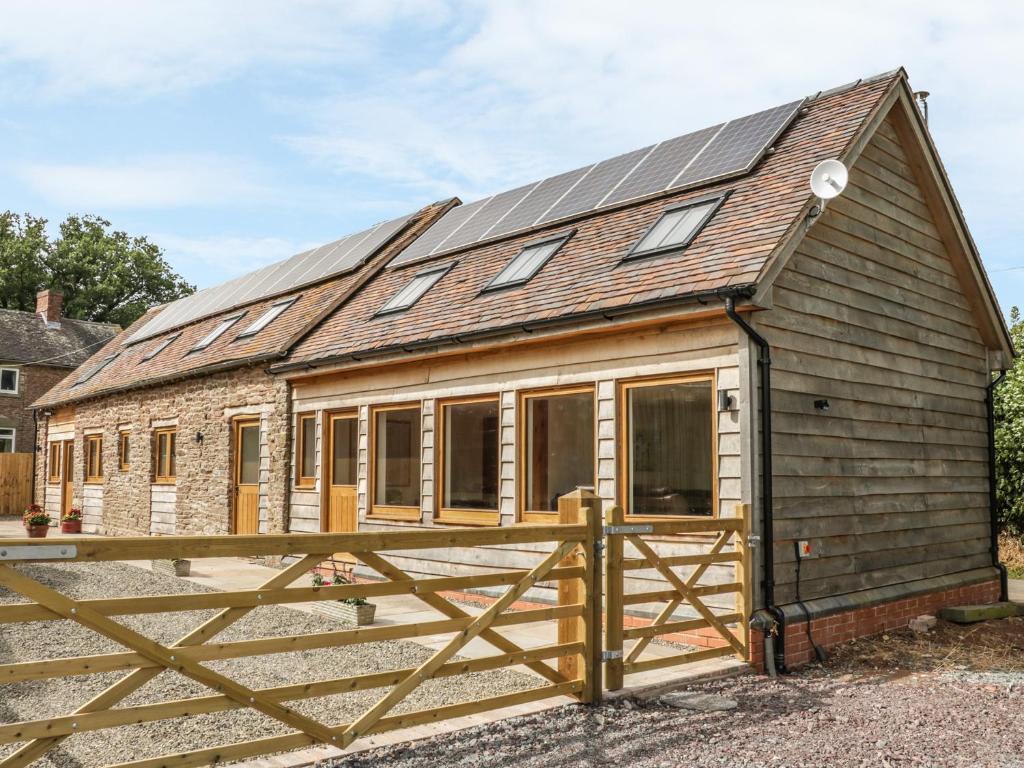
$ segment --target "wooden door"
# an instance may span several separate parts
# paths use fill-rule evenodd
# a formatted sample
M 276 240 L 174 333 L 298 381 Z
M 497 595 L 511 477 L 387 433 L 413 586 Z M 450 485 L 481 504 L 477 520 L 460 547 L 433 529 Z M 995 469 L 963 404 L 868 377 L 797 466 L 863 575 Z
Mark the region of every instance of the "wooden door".
M 74 444 L 73 440 L 67 440 L 62 442 L 62 477 L 61 510 L 61 517 L 69 511 L 73 505 L 73 496 L 74 484 L 73 469 L 74 463 L 73 459 L 74 449 Z
M 260 460 L 260 425 L 258 420 L 238 420 L 234 426 L 234 482 L 235 486 L 233 532 L 237 534 L 259 534 L 259 482 Z
M 336 533 L 355 532 L 358 527 L 357 520 L 356 489 L 358 466 L 358 422 L 355 413 L 343 414 L 329 414 L 327 421 L 326 480 L 323 498 L 322 531 Z M 343 553 L 337 553 L 335 559 L 352 561 L 351 557 Z

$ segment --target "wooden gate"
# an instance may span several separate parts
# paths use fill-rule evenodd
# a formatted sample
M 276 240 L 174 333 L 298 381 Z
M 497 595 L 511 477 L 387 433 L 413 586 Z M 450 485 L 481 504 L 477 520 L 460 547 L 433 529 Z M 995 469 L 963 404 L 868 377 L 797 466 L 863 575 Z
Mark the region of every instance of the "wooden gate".
M 31 502 L 33 462 L 33 453 L 2 453 L 0 457 L 0 516 L 7 515 L 21 515 Z
M 125 676 L 76 711 L 63 716 L 0 725 L 0 744 L 26 742 L 0 762 L 2 768 L 27 766 L 76 733 L 239 708 L 251 708 L 290 726 L 287 734 L 215 746 L 122 764 L 140 768 L 199 766 L 324 743 L 343 747 L 366 735 L 564 695 L 588 702 L 600 697 L 600 570 L 597 561 L 600 520 L 596 510 L 576 509 L 583 523 L 489 529 L 443 529 L 342 534 L 298 534 L 221 537 L 63 537 L 57 541 L 0 540 L 0 584 L 33 602 L 0 605 L 0 623 L 71 620 L 129 649 L 121 652 L 0 665 L 0 684 L 130 670 Z M 207 593 L 139 596 L 86 600 L 70 598 L 11 567 L 11 562 L 93 562 L 171 558 L 237 557 L 258 555 L 294 556 L 297 560 L 256 589 Z M 261 689 L 253 689 L 205 666 L 204 662 L 416 637 L 453 632 L 451 640 L 418 667 Z M 209 643 L 217 634 L 262 605 L 411 594 L 443 616 L 439 620 L 317 633 Z M 546 543 L 552 546 L 531 569 L 500 569 L 478 575 L 414 579 L 386 559 L 390 551 Z M 538 688 L 401 714 L 388 714 L 426 679 L 475 673 L 523 664 L 539 675 Z M 114 619 L 119 615 L 220 609 L 216 615 L 170 644 L 154 641 Z M 283 702 L 378 688 L 391 689 L 351 722 L 327 722 L 301 714 Z M 319 587 L 291 587 L 292 582 L 338 551 L 349 553 L 384 578 L 379 582 Z M 118 705 L 164 671 L 183 675 L 211 689 L 209 695 L 154 704 Z M 499 629 L 532 622 L 564 622 L 570 631 L 546 646 L 524 649 L 502 634 Z M 573 583 L 570 600 L 551 607 L 506 611 L 539 582 Z M 473 615 L 438 593 L 504 585 L 508 590 L 479 615 Z M 476 637 L 495 647 L 497 655 L 453 661 L 456 653 Z
M 747 622 L 750 606 L 749 506 L 737 504 L 736 517 L 627 522 L 620 507 L 609 509 L 605 528 L 606 558 L 605 606 L 607 615 L 604 652 L 606 685 L 609 690 L 622 689 L 624 675 L 652 670 L 730 655 L 749 661 L 749 636 Z M 685 635 L 703 633 L 702 641 L 710 647 L 646 659 L 641 658 L 652 639 L 670 634 Z M 701 553 L 664 556 L 659 554 L 656 547 L 680 535 L 708 537 Z M 626 589 L 627 574 L 640 571 L 653 571 L 664 581 L 666 589 L 639 591 Z M 626 626 L 627 606 L 665 604 L 649 623 L 634 621 L 634 626 Z M 701 584 L 713 566 L 731 568 L 730 579 L 709 584 Z M 735 593 L 732 606 L 708 606 L 707 597 Z M 677 572 L 677 568 L 691 568 L 686 574 Z

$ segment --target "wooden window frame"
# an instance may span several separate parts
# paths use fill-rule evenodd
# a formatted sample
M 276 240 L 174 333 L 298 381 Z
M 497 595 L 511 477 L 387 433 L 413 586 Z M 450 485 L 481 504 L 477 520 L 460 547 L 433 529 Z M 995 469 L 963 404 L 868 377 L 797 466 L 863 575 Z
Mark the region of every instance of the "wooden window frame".
M 86 434 L 84 437 L 84 458 L 85 484 L 102 484 L 104 480 L 103 473 L 103 438 L 102 434 Z M 95 468 L 93 460 L 95 455 Z M 95 454 L 93 453 L 95 445 Z
M 118 466 L 120 471 L 124 472 L 130 470 L 130 430 L 119 430 L 118 435 Z
M 368 408 L 368 437 L 367 486 L 366 515 L 368 519 L 377 519 L 418 522 L 422 521 L 422 484 L 423 480 L 422 465 L 423 446 L 422 439 L 423 409 L 422 400 L 397 404 L 375 405 Z M 379 412 L 406 410 L 415 409 L 419 411 L 420 447 L 420 477 L 421 503 L 415 506 L 383 505 L 375 505 L 375 481 L 377 470 L 376 452 L 377 436 L 376 416 Z
M 62 442 L 58 440 L 48 442 L 48 484 L 59 484 L 61 479 L 61 470 Z
M 154 477 L 153 480 L 154 484 L 176 484 L 176 436 L 178 432 L 177 426 L 171 427 L 163 427 L 155 428 L 153 432 L 153 456 L 154 460 L 153 473 Z M 159 453 L 160 439 L 161 435 L 168 435 L 166 443 L 167 447 L 165 467 L 170 468 L 171 447 L 172 443 L 174 444 L 175 470 L 175 475 L 163 475 L 159 474 L 161 457 Z M 172 441 L 170 435 L 175 436 Z
M 295 479 L 295 487 L 308 490 L 316 487 L 316 443 L 317 415 L 316 411 L 297 413 L 296 430 Z M 309 428 L 308 424 L 311 420 L 312 424 L 314 447 L 313 468 L 305 467 L 304 454 L 304 445 L 306 432 Z M 311 470 L 311 474 L 306 473 Z
M 634 522 L 655 522 L 659 520 L 688 519 L 703 520 L 720 518 L 719 500 L 718 411 L 715 399 L 717 391 L 717 371 L 711 370 L 683 374 L 647 376 L 621 380 L 617 382 L 617 462 L 617 479 L 618 497 L 627 519 Z M 699 515 L 644 515 L 632 514 L 629 503 L 629 470 L 627 441 L 629 433 L 627 394 L 629 389 L 672 384 L 695 382 L 710 382 L 712 397 L 710 410 L 711 426 L 710 438 L 712 485 L 712 512 L 711 516 Z
M 527 509 L 526 504 L 529 497 L 527 465 L 528 461 L 527 450 L 528 446 L 527 431 L 527 403 L 530 399 L 580 394 L 590 394 L 593 399 L 593 419 L 594 463 L 593 470 L 594 487 L 596 492 L 598 457 L 597 445 L 598 433 L 598 408 L 595 382 L 577 385 L 527 390 L 523 390 L 518 393 L 516 418 L 517 462 L 516 470 L 517 478 L 517 518 L 520 523 L 547 524 L 557 524 L 559 520 L 558 512 L 536 511 Z
M 466 526 L 500 526 L 501 484 L 501 397 L 499 392 L 490 394 L 440 399 L 435 402 L 434 426 L 435 444 L 435 460 L 434 521 L 439 524 Z M 447 509 L 443 507 L 445 475 L 445 409 L 455 405 L 477 403 L 481 402 L 496 403 L 498 412 L 497 436 L 497 459 L 498 507 L 494 510 L 472 509 Z

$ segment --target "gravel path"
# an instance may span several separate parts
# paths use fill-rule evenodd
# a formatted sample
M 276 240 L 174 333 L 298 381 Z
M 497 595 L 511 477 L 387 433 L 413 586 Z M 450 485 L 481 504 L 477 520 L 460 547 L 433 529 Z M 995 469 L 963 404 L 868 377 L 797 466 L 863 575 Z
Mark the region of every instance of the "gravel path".
M 237 710 L 79 734 L 65 741 L 38 765 L 86 768 L 285 732 L 290 729 L 253 710 Z M 267 687 L 417 666 L 431 656 L 432 650 L 412 642 L 392 641 L 329 649 L 208 663 L 211 668 L 251 687 Z M 116 563 L 95 564 L 54 564 L 23 566 L 18 569 L 69 596 L 81 598 L 210 591 L 187 581 L 153 574 L 132 566 Z M 123 673 L 111 673 L 0 685 L 0 721 L 7 723 L 67 714 L 122 677 Z M 115 652 L 125 649 L 68 620 L 4 625 L 0 629 L 0 663 Z M 537 687 L 539 680 L 524 674 L 503 670 L 429 681 L 393 711 L 397 713 Z M 339 630 L 345 626 L 339 622 L 278 606 L 256 609 L 216 638 L 225 641 Z M 168 644 L 217 612 L 209 610 L 183 613 L 116 617 L 123 623 L 157 641 Z M 371 705 L 384 693 L 380 689 L 292 702 L 295 709 L 331 723 L 343 722 Z M 141 704 L 210 694 L 208 689 L 183 677 L 164 672 L 127 700 L 125 704 Z M 22 598 L 0 589 L 0 603 L 25 602 Z M 14 749 L 14 745 L 2 745 L 0 758 Z
M 871 668 L 849 671 L 848 660 L 825 669 L 815 668 L 776 681 L 752 675 L 690 686 L 688 692 L 723 696 L 738 706 L 727 711 L 692 711 L 673 708 L 658 700 L 617 702 L 594 708 L 570 706 L 418 742 L 379 749 L 326 763 L 320 768 L 446 768 L 486 766 L 509 768 L 578 768 L 600 766 L 639 768 L 675 768 L 679 766 L 944 766 L 1024 766 L 1024 690 L 1020 673 L 977 672 L 968 670 L 882 671 Z

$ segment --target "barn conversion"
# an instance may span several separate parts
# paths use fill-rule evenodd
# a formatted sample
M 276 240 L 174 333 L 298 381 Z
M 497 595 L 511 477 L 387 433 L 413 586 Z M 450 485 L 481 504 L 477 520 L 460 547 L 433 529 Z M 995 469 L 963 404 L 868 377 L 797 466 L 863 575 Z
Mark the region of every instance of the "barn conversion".
M 810 616 L 824 645 L 893 625 L 925 606 L 999 596 L 1000 578 L 992 518 L 989 404 L 991 372 L 1005 369 L 1014 354 L 1001 312 L 902 69 L 736 119 L 470 203 L 440 203 L 371 231 L 356 263 L 332 268 L 344 248 L 330 245 L 151 312 L 42 399 L 41 457 L 69 439 L 82 445 L 72 477 L 61 477 L 59 463 L 39 461 L 39 493 L 53 507 L 69 482 L 92 530 L 113 533 L 384 530 L 412 526 L 513 526 L 553 520 L 559 497 L 579 486 L 593 487 L 605 508 L 622 507 L 627 521 L 750 514 L 759 565 L 753 575 L 758 628 L 784 624 L 779 661 L 801 662 L 812 652 L 803 637 Z M 462 562 L 424 552 L 395 561 L 411 574 L 473 573 L 529 555 L 504 548 L 474 552 Z M 840 159 L 850 171 L 845 193 L 824 205 L 807 188 L 811 170 L 825 159 Z M 659 542 L 661 553 L 705 553 L 712 542 L 698 534 Z M 628 588 L 643 591 L 643 571 Z

